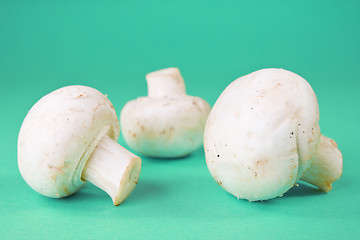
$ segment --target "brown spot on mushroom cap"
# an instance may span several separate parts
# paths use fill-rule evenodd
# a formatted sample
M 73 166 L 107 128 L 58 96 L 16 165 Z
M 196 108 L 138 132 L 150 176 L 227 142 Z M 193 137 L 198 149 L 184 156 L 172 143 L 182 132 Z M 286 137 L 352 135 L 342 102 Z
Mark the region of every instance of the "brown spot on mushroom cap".
M 332 139 L 330 139 L 331 145 L 335 148 L 339 147 L 338 146 L 338 144 Z
M 69 108 L 69 110 L 75 112 L 80 112 L 84 110 L 79 106 L 77 106 L 75 107 Z M 56 119 L 53 120 L 56 121 Z
M 50 176 L 50 179 L 54 182 L 56 182 L 57 176 L 57 174 L 54 174 Z
M 61 174 L 62 175 L 66 173 L 61 169 L 63 167 L 56 167 L 52 165 L 48 165 L 49 170 L 50 169 L 53 169 L 59 173 L 57 174 Z
M 315 149 L 319 148 L 318 147 L 318 143 L 315 144 Z
M 256 165 L 260 165 L 258 166 L 262 165 L 266 165 L 268 163 L 268 159 L 264 157 L 262 158 L 260 158 L 260 159 L 256 161 Z
M 85 92 L 82 93 L 74 97 L 73 99 L 78 99 L 85 98 L 87 96 Z
M 294 166 L 290 166 L 290 168 L 291 170 L 296 168 L 298 166 L 296 165 L 292 165 Z
M 192 104 L 196 107 L 199 112 L 202 112 L 203 109 L 199 106 L 198 102 L 194 100 L 192 100 Z

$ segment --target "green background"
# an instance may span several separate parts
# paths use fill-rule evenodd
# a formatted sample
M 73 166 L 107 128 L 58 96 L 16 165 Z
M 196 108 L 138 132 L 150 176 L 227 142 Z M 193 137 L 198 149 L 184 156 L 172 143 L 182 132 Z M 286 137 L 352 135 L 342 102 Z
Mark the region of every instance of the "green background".
M 359 239 L 360 229 L 359 157 L 360 49 L 360 1 L 129 1 L 36 1 L 0 0 L 0 126 L 1 132 L 0 157 L 0 239 L 246 239 Z M 261 68 L 279 67 L 294 71 L 309 81 L 318 97 L 321 117 L 320 123 L 323 134 L 335 139 L 344 156 L 344 171 L 341 179 L 333 184 L 334 189 L 326 194 L 304 184 L 292 189 L 281 198 L 263 202 L 251 202 L 239 200 L 222 190 L 212 178 L 207 169 L 202 148 L 186 158 L 171 160 L 142 158 L 143 162 L 140 180 L 132 195 L 120 206 L 114 207 L 107 194 L 89 184 L 74 196 L 59 200 L 43 197 L 27 186 L 17 170 L 17 137 L 22 121 L 33 104 L 44 95 L 58 88 L 68 85 L 80 84 L 93 87 L 108 95 L 118 114 L 127 101 L 146 94 L 145 73 L 167 67 L 180 67 L 189 94 L 203 97 L 212 105 L 226 86 L 239 77 Z M 119 143 L 126 145 L 120 136 Z

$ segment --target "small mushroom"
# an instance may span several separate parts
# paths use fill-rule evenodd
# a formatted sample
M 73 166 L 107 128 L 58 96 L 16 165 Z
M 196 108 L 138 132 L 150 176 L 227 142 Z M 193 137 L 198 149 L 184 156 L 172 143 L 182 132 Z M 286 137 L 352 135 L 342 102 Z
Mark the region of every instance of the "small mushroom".
M 167 68 L 150 73 L 146 75 L 148 87 L 148 96 L 138 98 L 127 103 L 124 107 L 121 112 L 120 122 L 124 139 L 130 147 L 144 155 L 152 157 L 163 157 L 168 158 L 185 156 L 201 146 L 204 128 L 210 109 L 209 103 L 200 98 L 186 95 L 184 81 L 178 69 L 176 68 Z
M 128 151 L 117 143 L 120 130 L 117 116 L 113 107 L 107 96 L 92 88 L 83 86 L 67 86 L 59 89 L 41 98 L 31 109 L 27 115 L 21 127 L 18 139 L 18 165 L 22 176 L 29 186 L 41 194 L 52 198 L 62 198 L 75 193 L 89 181 L 109 194 L 113 201 L 114 205 L 119 205 L 128 197 L 138 182 L 141 166 L 141 159 Z
M 269 199 L 281 196 L 293 186 L 299 179 L 309 182 L 325 192 L 331 190 L 331 184 L 341 176 L 342 170 L 342 155 L 334 141 L 321 135 L 319 125 L 319 110 L 316 96 L 308 82 L 297 74 L 281 69 L 263 69 L 237 79 L 227 87 L 217 100 L 210 114 L 206 124 L 204 136 L 204 145 L 207 164 L 209 170 L 213 177 L 225 190 L 239 198 L 246 199 L 252 201 Z

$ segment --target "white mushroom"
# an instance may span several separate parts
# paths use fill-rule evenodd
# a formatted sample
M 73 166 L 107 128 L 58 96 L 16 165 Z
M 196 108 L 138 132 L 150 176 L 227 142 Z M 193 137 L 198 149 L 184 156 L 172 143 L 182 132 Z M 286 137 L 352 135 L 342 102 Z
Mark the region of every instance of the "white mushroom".
M 199 97 L 190 96 L 186 95 L 184 81 L 178 69 L 176 68 L 168 68 L 147 74 L 146 78 L 148 86 L 148 96 L 138 98 L 127 103 L 122 110 L 120 121 L 123 135 L 125 140 L 130 147 L 144 155 L 154 157 L 176 157 L 185 156 L 201 146 L 204 128 L 210 109 L 209 104 Z
M 111 103 L 106 96 L 93 88 L 82 86 L 69 86 L 57 90 L 43 97 L 31 108 L 22 125 L 18 140 L 18 164 L 21 174 L 28 185 L 41 194 L 49 197 L 60 198 L 68 196 L 78 191 L 88 181 L 100 188 L 109 194 L 113 201 L 114 205 L 118 205 L 126 199 L 135 187 L 139 177 L 141 166 L 140 158 L 129 152 L 117 143 L 120 129 L 116 113 Z
M 342 156 L 334 141 L 321 135 L 319 125 L 319 112 L 316 96 L 306 80 L 294 73 L 281 69 L 263 69 L 237 79 L 227 87 L 217 100 L 210 114 L 205 128 L 204 139 L 204 147 L 208 169 L 214 178 L 225 190 L 239 198 L 246 199 L 252 201 L 269 199 L 281 196 L 293 186 L 300 179 L 308 182 L 327 192 L 331 189 L 331 183 L 338 179 L 342 172 Z

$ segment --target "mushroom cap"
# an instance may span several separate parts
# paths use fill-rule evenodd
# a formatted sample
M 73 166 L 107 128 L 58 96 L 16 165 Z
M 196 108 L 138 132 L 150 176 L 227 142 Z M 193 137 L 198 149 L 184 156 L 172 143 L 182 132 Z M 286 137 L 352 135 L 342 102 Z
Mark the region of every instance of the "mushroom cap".
M 208 169 L 214 178 L 225 190 L 239 198 L 251 200 L 265 200 L 280 196 L 292 187 L 296 182 L 311 165 L 313 157 L 317 151 L 320 139 L 319 114 L 317 99 L 311 87 L 306 80 L 294 73 L 281 69 L 263 69 L 239 78 L 230 84 L 219 97 L 210 114 L 206 124 L 204 136 L 204 147 Z
M 84 86 L 67 86 L 54 91 L 40 99 L 31 109 L 27 115 L 21 127 L 18 139 L 18 164 L 21 175 L 30 187 L 43 195 L 56 198 L 63 197 L 73 194 L 81 188 L 85 182 L 81 177 L 84 166 L 88 158 L 102 137 L 106 134 L 114 140 L 118 139 L 120 129 L 117 117 L 114 109 L 107 97 L 98 91 L 92 88 Z
M 127 103 L 121 111 L 120 123 L 123 130 L 122 133 L 126 142 L 130 147 L 144 155 L 152 157 L 179 157 L 187 155 L 202 145 L 202 141 L 205 123 L 211 108 L 206 101 L 198 97 L 183 95 L 178 95 L 173 97 L 141 97 Z

